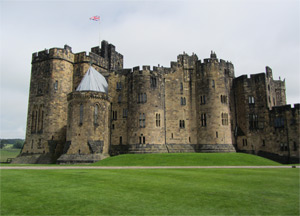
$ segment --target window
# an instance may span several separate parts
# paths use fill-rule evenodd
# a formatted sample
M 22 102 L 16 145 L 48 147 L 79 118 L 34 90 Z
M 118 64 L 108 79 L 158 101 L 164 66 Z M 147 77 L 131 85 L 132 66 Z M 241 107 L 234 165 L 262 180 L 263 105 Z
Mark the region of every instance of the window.
M 218 132 L 216 132 L 216 138 L 218 138 Z
M 127 109 L 123 109 L 123 118 L 127 118 L 128 114 L 128 110 Z
M 118 103 L 121 103 L 122 99 L 122 96 L 120 94 L 118 97 Z
M 283 128 L 284 126 L 284 118 L 282 117 L 278 117 L 276 118 L 275 119 L 275 128 Z
M 113 114 L 113 120 L 117 120 L 117 111 L 113 111 L 112 116 Z
M 297 151 L 297 143 L 295 142 L 293 142 L 293 150 L 296 151 Z
M 265 146 L 265 140 L 262 140 L 262 146 Z
M 79 117 L 80 115 L 79 121 L 79 125 L 82 125 L 83 123 L 83 104 L 80 104 L 80 113 Z
M 206 104 L 206 99 L 205 94 L 204 96 L 200 96 L 200 103 L 201 105 Z
M 173 133 L 171 133 L 171 139 L 173 139 Z
M 179 123 L 179 127 L 182 129 L 186 128 L 185 127 L 185 121 L 184 120 L 180 120 Z
M 98 125 L 98 106 L 97 103 L 94 107 L 94 125 Z
M 117 88 L 116 86 L 117 90 L 121 90 L 122 88 L 122 86 L 121 82 L 117 82 Z
M 226 104 L 227 104 L 227 96 L 223 95 L 221 95 L 221 103 Z
M 253 96 L 249 96 L 249 104 L 255 104 L 255 100 Z
M 228 125 L 228 114 L 226 113 L 222 113 L 221 115 L 222 121 L 222 125 Z
M 36 131 L 36 121 L 35 120 L 37 116 L 35 115 L 35 111 L 33 111 L 32 114 L 31 131 L 31 133 L 35 133 Z
M 145 114 L 144 113 L 140 113 L 139 118 L 139 127 L 141 128 L 145 128 Z
M 120 139 L 120 145 L 122 145 L 122 137 L 121 135 L 119 141 Z
M 212 88 L 215 88 L 215 82 L 216 81 L 212 80 Z
M 243 139 L 243 146 L 247 146 L 247 139 Z
M 207 125 L 206 122 L 206 113 L 202 113 L 204 114 L 201 114 L 201 126 L 205 127 Z
M 150 86 L 154 88 L 158 87 L 157 86 L 157 81 L 156 77 L 150 77 Z
M 250 131 L 252 129 L 258 129 L 258 116 L 255 114 L 250 114 L 249 117 L 249 127 Z
M 38 83 L 37 94 L 38 95 L 42 95 L 43 94 L 44 84 L 42 83 Z
M 156 127 L 160 127 L 160 114 L 158 113 L 156 113 Z
M 181 81 L 180 86 L 180 91 L 183 91 L 183 83 Z
M 39 139 L 38 146 L 37 148 L 40 149 L 42 148 L 41 141 L 41 139 Z
M 288 151 L 288 145 L 285 143 L 281 143 L 280 146 L 280 150 L 283 151 Z
M 145 144 L 145 135 L 144 137 L 142 133 L 141 136 L 139 138 L 139 144 Z
M 138 103 L 146 103 L 147 101 L 147 97 L 146 93 L 139 93 L 138 96 Z
M 186 98 L 185 97 L 181 97 L 181 105 L 186 105 Z
M 54 90 L 57 91 L 58 89 L 58 81 L 56 80 L 54 84 Z

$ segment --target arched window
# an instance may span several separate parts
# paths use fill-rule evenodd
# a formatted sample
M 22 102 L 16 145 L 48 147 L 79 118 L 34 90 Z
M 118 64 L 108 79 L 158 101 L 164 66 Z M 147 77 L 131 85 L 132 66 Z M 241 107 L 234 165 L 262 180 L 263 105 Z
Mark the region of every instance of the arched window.
M 98 123 L 98 110 L 99 108 L 97 103 L 94 107 L 94 124 L 97 125 Z
M 82 125 L 83 123 L 83 104 L 80 104 L 80 114 L 79 125 Z

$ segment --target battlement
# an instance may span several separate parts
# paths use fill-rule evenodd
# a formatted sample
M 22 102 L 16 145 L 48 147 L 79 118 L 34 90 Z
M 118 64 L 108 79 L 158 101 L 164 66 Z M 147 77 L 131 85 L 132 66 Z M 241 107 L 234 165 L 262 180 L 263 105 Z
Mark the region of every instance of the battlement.
M 72 49 L 70 46 L 66 45 L 65 44 L 64 48 L 56 48 L 46 49 L 42 51 L 37 52 L 32 54 L 32 63 L 39 62 L 52 59 L 60 59 L 72 62 L 73 64 L 74 60 L 74 54 L 72 53 Z
M 88 56 L 86 52 L 81 52 L 76 54 L 75 53 L 74 63 L 91 63 L 103 68 L 108 69 L 109 65 L 108 60 L 90 51 Z
M 91 52 L 96 54 L 106 59 L 111 58 L 112 55 L 116 55 L 117 57 L 123 59 L 123 55 L 117 52 L 115 46 L 113 44 L 109 44 L 107 41 L 103 40 L 101 43 L 101 48 L 98 46 L 91 48 Z
M 291 104 L 289 104 L 281 106 L 276 106 L 272 107 L 272 109 L 270 111 L 271 114 L 281 114 L 287 111 L 290 112 L 295 113 L 297 110 L 299 113 L 300 109 L 300 104 L 298 103 L 293 105 L 295 106 L 293 108 Z

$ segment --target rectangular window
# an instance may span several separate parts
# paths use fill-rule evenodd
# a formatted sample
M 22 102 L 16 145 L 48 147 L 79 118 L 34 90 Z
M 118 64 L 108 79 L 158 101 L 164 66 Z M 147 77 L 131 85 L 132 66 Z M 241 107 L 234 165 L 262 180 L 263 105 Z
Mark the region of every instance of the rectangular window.
M 150 86 L 154 88 L 158 87 L 157 86 L 157 81 L 156 77 L 150 77 Z
M 122 96 L 120 94 L 118 97 L 118 103 L 121 103 L 122 99 Z
M 117 111 L 113 111 L 112 116 L 113 114 L 113 120 L 117 120 Z
M 145 128 L 145 114 L 144 113 L 140 113 L 139 118 L 139 127 L 141 128 Z
M 250 114 L 249 117 L 249 128 L 250 130 L 254 129 L 258 129 L 258 116 L 255 114 Z
M 283 128 L 284 126 L 284 118 L 282 117 L 278 117 L 276 118 L 275 119 L 275 128 Z
M 156 127 L 160 127 L 160 115 L 158 112 L 156 115 Z
M 181 97 L 181 105 L 186 105 L 186 98 L 185 97 Z
M 228 114 L 226 113 L 222 113 L 221 115 L 222 121 L 222 125 L 228 125 Z
M 249 96 L 249 104 L 255 104 L 255 100 L 253 96 Z
M 183 89 L 183 83 L 181 81 L 180 86 L 180 90 L 182 93 Z
M 202 113 L 204 114 L 201 114 L 201 126 L 205 127 L 207 125 L 206 122 L 206 113 Z
M 142 133 L 141 136 L 139 138 L 139 144 L 145 144 L 145 135 L 144 137 Z
M 216 81 L 212 80 L 212 88 L 215 88 L 215 82 Z
M 117 82 L 117 90 L 121 90 L 122 89 L 122 85 L 121 82 Z
M 128 114 L 128 110 L 127 109 L 123 109 L 123 118 L 127 118 Z
M 122 136 L 120 136 L 120 145 L 122 145 Z
M 182 129 L 186 128 L 185 127 L 185 121 L 183 120 L 179 120 L 179 127 Z
M 227 104 L 227 96 L 223 95 L 221 95 L 221 103 L 226 104 Z
M 139 93 L 138 95 L 138 99 L 137 97 L 138 101 L 136 102 L 141 103 L 146 103 L 147 101 L 147 97 L 146 93 Z
M 58 89 L 58 81 L 56 80 L 54 84 L 54 90 L 57 91 Z

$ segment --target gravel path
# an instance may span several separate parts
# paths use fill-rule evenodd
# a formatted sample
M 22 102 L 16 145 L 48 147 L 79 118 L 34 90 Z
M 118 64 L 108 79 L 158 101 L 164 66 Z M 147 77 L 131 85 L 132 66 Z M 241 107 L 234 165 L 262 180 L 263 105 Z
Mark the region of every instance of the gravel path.
M 0 170 L 54 170 L 75 169 L 100 169 L 104 170 L 111 169 L 217 169 L 225 169 L 244 168 L 256 169 L 273 168 L 300 168 L 300 166 L 106 166 L 108 167 L 100 166 L 0 166 Z

